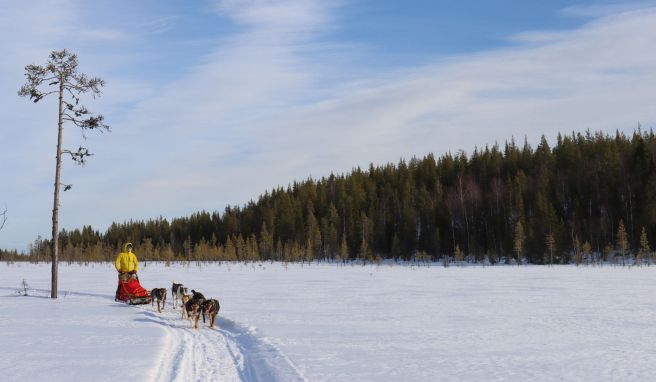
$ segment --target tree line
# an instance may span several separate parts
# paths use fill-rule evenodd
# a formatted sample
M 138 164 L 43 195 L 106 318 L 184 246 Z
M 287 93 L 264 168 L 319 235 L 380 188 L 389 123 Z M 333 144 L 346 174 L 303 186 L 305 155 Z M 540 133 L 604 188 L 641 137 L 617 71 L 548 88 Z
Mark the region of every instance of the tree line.
M 515 140 L 475 149 L 469 156 L 465 152 L 447 153 L 438 158 L 432 155 L 364 169 L 356 168 L 347 174 L 332 174 L 319 180 L 309 179 L 273 189 L 242 206 L 227 206 L 223 212 L 202 211 L 170 220 L 162 218 L 114 223 L 103 233 L 88 226 L 59 234 L 63 260 L 112 261 L 122 242 L 132 241 L 140 258 L 146 260 L 278 260 L 282 261 L 347 260 L 379 261 L 386 258 L 426 261 L 432 260 L 549 263 L 636 259 L 651 261 L 650 239 L 656 234 L 656 138 L 653 132 L 638 129 L 631 134 L 592 132 L 559 134 L 553 148 L 543 136 L 535 148 L 527 143 L 517 144 Z M 24 259 L 49 259 L 49 240 L 37 238 Z

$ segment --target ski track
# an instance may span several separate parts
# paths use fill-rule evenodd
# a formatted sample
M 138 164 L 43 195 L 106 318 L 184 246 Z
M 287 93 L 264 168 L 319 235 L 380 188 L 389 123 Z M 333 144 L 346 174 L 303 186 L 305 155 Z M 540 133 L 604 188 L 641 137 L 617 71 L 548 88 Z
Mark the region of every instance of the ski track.
M 209 320 L 204 324 L 199 319 L 199 329 L 194 329 L 188 319 L 181 319 L 182 310 L 178 307 L 175 311 L 170 304 L 160 314 L 150 305 L 132 306 L 142 317 L 138 320 L 154 323 L 162 328 L 165 338 L 155 367 L 151 372 L 152 382 L 221 381 L 261 382 L 290 381 L 306 382 L 307 380 L 293 362 L 267 337 L 261 337 L 255 327 L 247 327 L 229 319 L 217 316 L 214 329 L 209 329 Z M 113 296 L 106 294 L 97 294 L 80 292 L 60 291 L 62 295 L 96 299 L 113 300 Z M 46 290 L 31 289 L 40 293 L 50 293 Z

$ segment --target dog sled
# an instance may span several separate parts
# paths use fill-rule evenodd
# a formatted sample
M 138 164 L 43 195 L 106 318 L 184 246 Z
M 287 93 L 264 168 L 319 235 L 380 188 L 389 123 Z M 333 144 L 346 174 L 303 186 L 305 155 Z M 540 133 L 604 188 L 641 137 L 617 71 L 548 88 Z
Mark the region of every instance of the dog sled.
M 151 304 L 152 299 L 148 291 L 141 286 L 138 279 L 135 274 L 124 273 L 119 275 L 118 287 L 116 295 L 116 301 L 120 301 L 132 305 Z

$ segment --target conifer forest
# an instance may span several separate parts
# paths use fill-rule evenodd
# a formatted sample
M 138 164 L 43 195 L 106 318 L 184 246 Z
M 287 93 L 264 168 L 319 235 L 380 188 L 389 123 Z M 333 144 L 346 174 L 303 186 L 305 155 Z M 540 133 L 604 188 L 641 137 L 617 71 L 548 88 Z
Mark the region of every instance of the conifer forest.
M 536 147 L 513 140 L 474 150 L 471 154 L 459 152 L 400 161 L 396 164 L 370 165 L 368 169 L 354 168 L 349 174 L 335 174 L 319 179 L 309 179 L 266 191 L 258 199 L 241 206 L 228 206 L 222 211 L 201 211 L 170 220 L 163 218 L 114 222 L 103 233 L 89 226 L 61 232 L 62 261 L 99 261 L 112 260 L 123 242 L 132 241 L 141 260 L 250 261 L 270 260 L 287 261 L 379 261 L 386 259 L 421 261 L 532 263 L 536 264 L 611 261 L 623 264 L 627 260 L 651 263 L 650 241 L 656 236 L 656 137 L 653 132 L 638 129 L 630 135 L 595 132 L 559 134 L 552 147 L 544 136 Z M 49 240 L 37 237 L 25 257 L 7 250 L 0 253 L 5 260 L 49 260 Z

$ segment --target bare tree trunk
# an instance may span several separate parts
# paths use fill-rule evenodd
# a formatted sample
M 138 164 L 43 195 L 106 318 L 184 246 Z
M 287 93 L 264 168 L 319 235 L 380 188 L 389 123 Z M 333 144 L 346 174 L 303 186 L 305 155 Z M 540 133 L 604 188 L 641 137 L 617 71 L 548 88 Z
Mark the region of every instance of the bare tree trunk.
M 56 165 L 55 184 L 53 208 L 52 247 L 51 251 L 52 253 L 51 289 L 51 298 L 56 299 L 58 296 L 58 266 L 59 244 L 58 214 L 59 204 L 60 182 L 61 165 L 62 145 L 63 121 L 63 101 L 64 81 L 63 76 L 60 79 L 59 99 L 58 140 L 57 146 Z
M 5 207 L 4 211 L 0 212 L 0 230 L 2 230 L 7 220 L 7 210 Z

